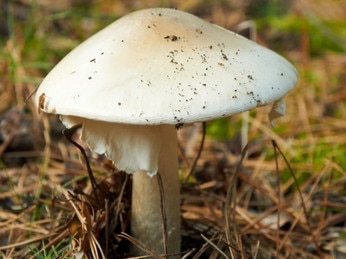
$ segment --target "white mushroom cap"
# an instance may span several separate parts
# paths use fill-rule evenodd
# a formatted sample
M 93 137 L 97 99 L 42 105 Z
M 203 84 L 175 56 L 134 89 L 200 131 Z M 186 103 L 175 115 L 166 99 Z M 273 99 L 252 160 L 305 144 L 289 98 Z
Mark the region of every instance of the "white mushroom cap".
M 213 118 L 227 116 L 280 100 L 297 82 L 297 72 L 291 64 L 279 55 L 243 37 L 184 12 L 172 9 L 155 8 L 134 12 L 118 20 L 91 37 L 68 54 L 46 77 L 38 89 L 35 101 L 44 112 L 75 116 L 104 121 L 133 124 L 174 124 L 208 120 Z

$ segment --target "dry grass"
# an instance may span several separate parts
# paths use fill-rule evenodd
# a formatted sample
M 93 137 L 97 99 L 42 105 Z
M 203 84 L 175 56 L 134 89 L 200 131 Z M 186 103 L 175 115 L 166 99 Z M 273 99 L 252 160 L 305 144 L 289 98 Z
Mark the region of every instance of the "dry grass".
M 248 155 L 240 151 L 239 127 L 230 128 L 227 140 L 218 140 L 208 136 L 193 176 L 182 186 L 183 258 L 342 258 L 346 256 L 345 226 L 346 222 L 346 121 L 346 66 L 344 29 L 336 27 L 344 22 L 345 2 L 336 0 L 320 1 L 301 0 L 285 5 L 289 13 L 281 14 L 299 22 L 292 22 L 293 29 L 284 24 L 285 18 L 272 21 L 270 14 L 259 20 L 258 38 L 261 43 L 277 50 L 295 64 L 300 74 L 299 84 L 287 99 L 287 115 L 280 120 L 276 129 L 269 127 L 265 108 L 250 113 Z M 74 5 L 67 1 L 37 1 L 37 6 L 23 0 L 0 3 L 1 10 L 8 10 L 6 21 L 0 21 L 1 44 L 0 77 L 0 252 L 1 258 L 71 258 L 83 256 L 90 258 L 104 258 L 111 254 L 118 258 L 126 257 L 130 238 L 126 235 L 129 225 L 131 179 L 111 166 L 106 159 L 86 151 L 95 176 L 104 191 L 93 191 L 87 177 L 86 164 L 76 147 L 67 142 L 61 135 L 61 126 L 54 117 L 38 115 L 30 99 L 26 99 L 49 69 L 76 44 L 114 19 L 132 10 L 152 6 L 170 6 L 189 11 L 228 28 L 235 28 L 236 24 L 248 18 L 253 6 L 237 1 L 204 1 L 198 0 L 180 1 L 77 1 Z M 181 172 L 183 180 L 199 148 L 200 134 L 195 133 L 187 139 L 181 133 Z M 229 125 L 241 125 L 241 114 L 229 119 Z M 184 133 L 199 132 L 187 126 Z M 335 48 L 323 44 L 327 41 L 337 44 Z M 321 34 L 321 43 L 315 42 L 317 33 Z

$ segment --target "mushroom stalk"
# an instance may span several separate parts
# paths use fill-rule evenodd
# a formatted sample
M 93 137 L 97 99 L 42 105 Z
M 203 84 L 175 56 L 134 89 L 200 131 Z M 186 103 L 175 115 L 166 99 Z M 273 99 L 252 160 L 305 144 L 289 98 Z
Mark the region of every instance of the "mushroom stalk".
M 101 154 L 104 153 L 113 161 L 119 169 L 127 172 L 133 174 L 131 226 L 131 235 L 156 253 L 165 254 L 162 224 L 166 224 L 167 250 L 168 254 L 176 254 L 180 252 L 181 235 L 180 230 L 180 193 L 178 171 L 177 136 L 175 126 L 166 124 L 158 125 L 130 125 L 91 120 L 89 119 L 71 116 L 61 116 L 60 118 L 68 129 L 77 124 L 83 123 L 82 134 L 82 139 L 96 152 Z M 164 200 L 164 204 L 161 205 L 160 190 L 158 185 L 157 172 L 161 177 Z M 166 222 L 162 222 L 161 206 L 163 206 L 166 218 Z M 141 254 L 140 250 L 133 248 L 132 253 L 136 255 Z
M 132 207 L 131 232 L 134 237 L 142 242 L 149 248 L 160 254 L 164 254 L 164 248 L 162 232 L 162 223 L 161 204 L 160 191 L 157 176 L 149 177 L 145 171 L 137 171 L 133 176 Z M 167 254 L 180 253 L 181 234 L 180 233 L 180 193 L 178 173 L 177 142 L 176 129 L 171 125 L 160 125 L 161 145 L 159 156 L 158 172 L 161 176 L 165 202 L 163 205 L 164 212 L 166 216 L 166 222 L 162 222 L 166 225 L 167 234 Z M 137 249 L 134 249 L 136 254 L 138 254 Z

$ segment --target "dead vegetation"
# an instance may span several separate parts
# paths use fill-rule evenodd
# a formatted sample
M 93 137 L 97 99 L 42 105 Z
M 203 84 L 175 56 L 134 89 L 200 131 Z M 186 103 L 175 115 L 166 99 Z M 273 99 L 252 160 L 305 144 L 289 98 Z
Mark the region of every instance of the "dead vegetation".
M 271 129 L 266 118 L 267 107 L 251 113 L 248 124 L 249 144 L 240 151 L 242 115 L 229 118 L 229 124 L 233 125 L 226 140 L 218 140 L 208 135 L 200 158 L 191 177 L 185 180 L 198 150 L 201 137 L 201 128 L 190 126 L 180 129 L 182 196 L 183 239 L 182 258 L 344 258 L 346 253 L 345 233 L 346 215 L 346 157 L 346 130 L 345 54 L 338 49 L 317 50 L 309 26 L 303 24 L 293 31 L 269 27 L 269 22 L 258 31 L 260 43 L 273 47 L 280 41 L 279 51 L 291 60 L 299 70 L 300 80 L 296 88 L 287 99 L 287 115 L 278 122 L 277 128 Z M 93 154 L 84 146 L 98 187 L 93 188 L 88 178 L 87 163 L 79 150 L 61 135 L 62 127 L 55 117 L 39 115 L 28 97 L 49 68 L 63 55 L 59 50 L 65 53 L 82 38 L 87 38 L 99 25 L 89 17 L 96 11 L 99 19 L 125 14 L 130 10 L 159 5 L 158 1 L 103 1 L 95 3 L 81 1 L 71 6 L 69 1 L 61 1 L 61 5 L 46 6 L 52 1 L 38 1 L 35 7 L 26 1 L 1 2 L 0 7 L 13 15 L 0 24 L 1 33 L 5 39 L 0 61 L 0 158 L 0 255 L 5 258 L 127 258 L 129 242 L 137 242 L 128 236 L 130 213 L 131 177 L 117 170 L 104 157 Z M 345 30 L 342 35 L 334 34 L 331 21 L 344 20 L 339 10 L 346 10 L 343 1 L 292 1 L 285 7 L 292 16 L 305 23 L 311 18 L 321 29 L 322 36 L 334 35 L 330 41 L 337 41 L 345 37 Z M 177 0 L 165 5 L 189 11 L 229 28 L 246 19 L 254 3 L 240 4 L 236 1 L 217 1 L 213 4 L 208 1 L 181 1 Z M 82 5 L 88 6 L 87 19 L 71 15 L 63 16 L 62 10 L 77 10 Z M 29 14 L 40 17 L 48 23 L 23 26 Z M 64 18 L 45 20 L 41 17 L 58 13 Z M 150 248 L 137 244 L 153 257 L 164 258 L 151 252 Z M 52 36 L 43 43 L 38 43 L 49 30 Z M 69 28 L 77 25 L 82 29 L 78 33 Z M 47 49 L 55 54 L 47 55 Z M 8 26 L 12 18 L 14 23 Z

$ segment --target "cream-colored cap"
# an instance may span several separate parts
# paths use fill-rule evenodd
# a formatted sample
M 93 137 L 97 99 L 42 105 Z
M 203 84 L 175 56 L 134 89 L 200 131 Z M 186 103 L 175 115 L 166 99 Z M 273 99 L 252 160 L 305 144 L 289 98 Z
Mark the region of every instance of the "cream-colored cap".
M 214 118 L 227 116 L 280 100 L 287 92 L 293 88 L 297 80 L 297 73 L 294 67 L 283 57 L 237 34 L 205 21 L 191 14 L 173 9 L 154 8 L 134 12 L 119 19 L 90 38 L 70 52 L 61 62 L 56 65 L 43 81 L 37 90 L 35 101 L 41 110 L 45 112 L 105 121 L 132 124 L 175 124 L 209 120 Z

